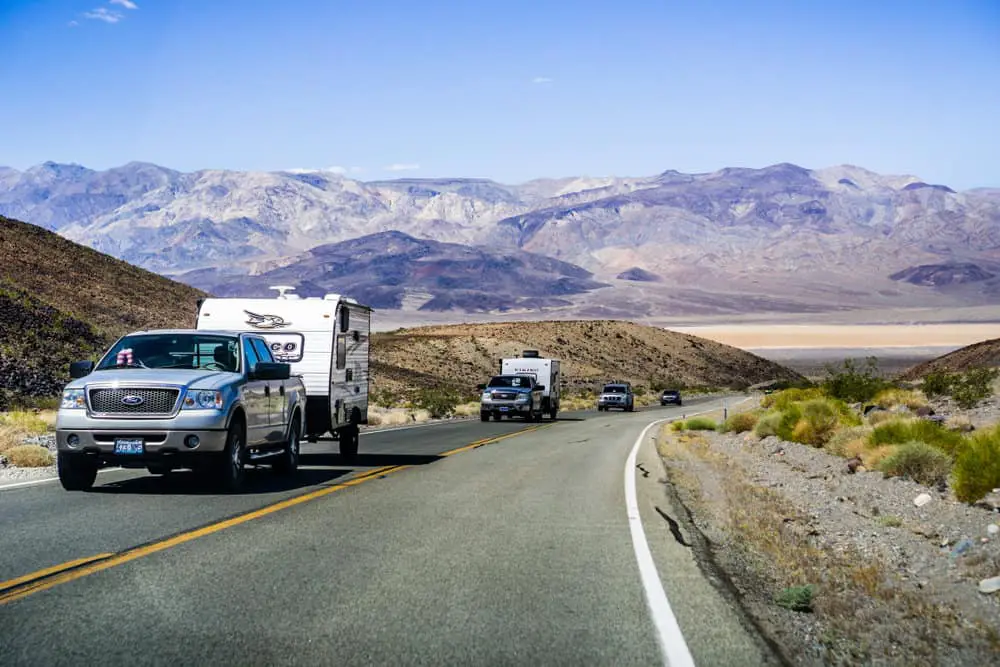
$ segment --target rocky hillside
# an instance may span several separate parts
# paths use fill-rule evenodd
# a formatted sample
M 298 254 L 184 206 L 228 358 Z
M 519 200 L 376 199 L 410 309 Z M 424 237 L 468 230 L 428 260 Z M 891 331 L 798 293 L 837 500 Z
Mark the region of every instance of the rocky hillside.
M 421 239 L 535 253 L 583 267 L 611 289 L 573 294 L 563 312 L 577 317 L 595 315 L 610 304 L 620 317 L 758 312 L 809 312 L 892 307 L 954 307 L 1000 303 L 1000 190 L 984 188 L 960 192 L 910 176 L 885 176 L 851 166 L 812 170 L 789 164 L 697 174 L 668 171 L 650 177 L 545 179 L 512 186 L 481 179 L 409 179 L 365 183 L 328 172 L 237 172 L 213 170 L 184 173 L 138 162 L 102 172 L 75 165 L 46 163 L 25 171 L 0 170 L 0 212 L 48 227 L 73 240 L 166 275 L 222 267 L 241 274 L 256 274 L 293 261 L 314 248 L 393 230 Z M 448 303 L 456 312 L 484 307 L 482 300 L 457 298 Z
M 980 342 L 959 349 L 911 368 L 900 376 L 904 380 L 916 380 L 924 377 L 933 372 L 963 372 L 980 368 L 1000 368 L 1000 338 Z
M 249 276 L 227 274 L 225 270 L 205 269 L 178 276 L 178 280 L 200 286 L 218 296 L 270 296 L 269 285 L 298 285 L 297 292 L 304 296 L 319 296 L 331 292 L 348 294 L 377 309 L 401 309 L 408 300 L 413 307 L 425 311 L 462 310 L 468 312 L 570 306 L 567 297 L 607 286 L 592 279 L 591 273 L 579 267 L 547 257 L 516 250 L 506 252 L 417 238 L 398 232 L 384 232 L 339 243 L 316 247 L 287 264 Z
M 572 391 L 595 389 L 609 379 L 628 380 L 638 387 L 656 385 L 730 387 L 739 388 L 774 379 L 797 379 L 801 377 L 793 371 L 744 351 L 702 338 L 622 321 L 546 321 L 421 327 L 374 335 L 372 358 L 377 390 L 397 392 L 413 388 L 442 386 L 469 393 L 498 369 L 499 358 L 519 356 L 524 349 L 538 350 L 542 355 L 562 359 L 565 384 Z
M 146 327 L 193 326 L 197 299 L 203 293 L 72 242 L 39 227 L 0 216 L 0 265 L 3 269 L 0 285 L 0 403 L 6 394 L 51 395 L 66 381 L 68 361 L 87 357 L 129 330 Z

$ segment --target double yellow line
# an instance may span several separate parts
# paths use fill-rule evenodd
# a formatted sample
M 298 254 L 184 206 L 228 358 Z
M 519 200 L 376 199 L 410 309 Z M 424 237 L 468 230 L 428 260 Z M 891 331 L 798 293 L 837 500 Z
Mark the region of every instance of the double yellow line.
M 348 481 L 302 494 L 264 507 L 164 539 L 115 553 L 106 553 L 78 559 L 40 570 L 11 580 L 0 582 L 0 606 L 54 587 L 170 548 L 291 507 L 312 501 L 350 487 L 403 470 L 412 466 L 400 465 L 376 468 Z M 505 435 L 482 439 L 438 455 L 445 457 L 554 425 L 546 424 L 528 428 Z

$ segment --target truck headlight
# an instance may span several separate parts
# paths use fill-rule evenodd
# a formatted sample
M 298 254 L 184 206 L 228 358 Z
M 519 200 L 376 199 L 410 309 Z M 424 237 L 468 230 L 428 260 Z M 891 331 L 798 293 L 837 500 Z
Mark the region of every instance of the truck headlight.
M 81 409 L 85 408 L 85 397 L 83 389 L 69 389 L 63 391 L 61 400 L 60 409 Z
M 183 408 L 188 409 L 214 409 L 221 410 L 223 406 L 222 392 L 209 390 L 191 390 L 186 394 L 183 404 Z
M 487 401 L 491 399 L 491 395 L 490 392 L 483 392 L 481 396 L 481 401 Z
M 526 394 L 521 394 L 516 400 L 517 402 L 526 403 L 524 402 L 529 402 L 531 399 L 530 395 Z

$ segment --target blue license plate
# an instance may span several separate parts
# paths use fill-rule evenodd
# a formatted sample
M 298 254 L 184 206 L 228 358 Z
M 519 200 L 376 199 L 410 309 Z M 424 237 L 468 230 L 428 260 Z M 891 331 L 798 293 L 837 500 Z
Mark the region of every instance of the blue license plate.
M 503 412 L 509 411 L 510 408 L 508 407 L 502 407 L 501 406 L 500 411 Z
M 114 453 L 124 455 L 140 455 L 144 453 L 144 441 L 140 438 L 132 438 L 130 439 L 121 438 L 115 439 L 114 446 Z

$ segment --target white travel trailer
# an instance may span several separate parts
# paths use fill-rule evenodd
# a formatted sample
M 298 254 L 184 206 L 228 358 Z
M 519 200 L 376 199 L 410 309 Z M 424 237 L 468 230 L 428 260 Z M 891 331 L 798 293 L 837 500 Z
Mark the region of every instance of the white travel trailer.
M 551 420 L 556 420 L 560 406 L 561 380 L 561 367 L 560 360 L 540 357 L 538 351 L 532 350 L 524 350 L 521 357 L 502 359 L 500 363 L 500 373 L 506 375 L 528 375 L 534 378 L 535 382 L 544 386 L 542 402 L 542 414 L 547 414 Z
M 306 416 L 306 438 L 313 443 L 328 432 L 338 439 L 341 455 L 354 456 L 358 451 L 359 425 L 367 423 L 369 388 L 369 342 L 372 309 L 352 299 L 336 294 L 307 298 L 291 292 L 295 287 L 272 286 L 280 294 L 275 298 L 207 298 L 199 302 L 196 328 L 235 331 L 251 331 L 262 335 L 267 341 L 275 361 L 290 363 L 293 373 L 303 378 L 307 395 Z

